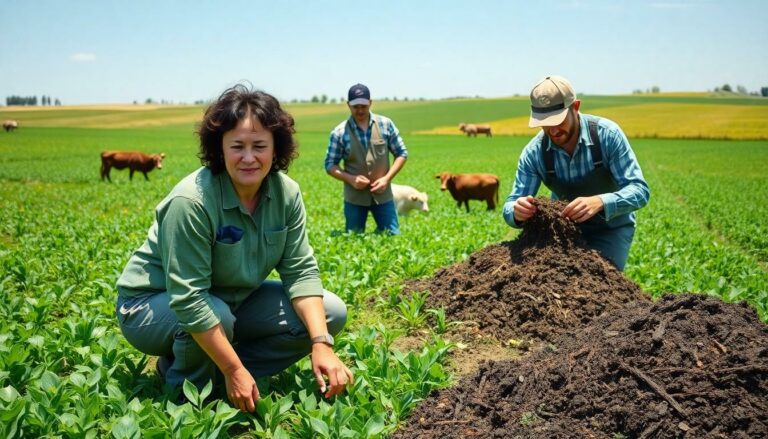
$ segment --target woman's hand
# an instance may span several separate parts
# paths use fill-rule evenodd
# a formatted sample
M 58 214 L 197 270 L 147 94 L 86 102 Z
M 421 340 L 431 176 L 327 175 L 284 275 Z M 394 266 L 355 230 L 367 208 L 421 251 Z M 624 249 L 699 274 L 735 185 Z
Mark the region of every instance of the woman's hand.
M 243 365 L 226 336 L 221 323 L 208 330 L 191 333 L 192 337 L 214 362 L 224 375 L 227 395 L 233 406 L 243 411 L 251 412 L 255 411 L 255 405 L 259 398 L 259 392 L 254 379 Z
M 325 398 L 329 398 L 344 391 L 347 385 L 355 383 L 353 374 L 338 358 L 330 346 L 322 343 L 313 343 L 311 358 L 313 370 L 320 389 L 324 394 Z M 329 388 L 326 384 L 324 376 L 328 377 Z
M 254 379 L 250 373 L 246 368 L 242 366 L 232 371 L 224 374 L 227 395 L 233 406 L 244 412 L 254 412 L 256 404 L 260 397 L 258 388 Z

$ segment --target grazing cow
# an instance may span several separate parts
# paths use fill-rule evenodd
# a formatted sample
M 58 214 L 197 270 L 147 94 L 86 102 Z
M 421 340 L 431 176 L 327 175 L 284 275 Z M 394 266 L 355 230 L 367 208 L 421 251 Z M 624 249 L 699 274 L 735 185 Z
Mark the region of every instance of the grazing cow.
M 418 191 L 418 190 L 410 186 L 392 184 L 391 186 L 394 200 L 398 214 L 402 216 L 406 215 L 412 210 L 417 210 L 425 212 L 429 212 L 428 201 L 428 197 L 427 193 Z
M 477 129 L 475 125 L 473 124 L 465 124 L 463 130 L 462 130 L 467 136 L 468 137 L 476 137 L 477 135 Z
M 476 134 L 486 134 L 486 137 L 492 137 L 491 126 L 489 125 L 476 125 Z
M 459 127 L 460 131 L 464 132 L 468 137 L 476 137 L 478 133 L 481 134 L 486 134 L 486 137 L 492 137 L 491 126 L 489 125 L 482 125 L 461 123 L 460 122 Z
M 492 174 L 452 174 L 447 172 L 443 172 L 434 176 L 441 181 L 441 190 L 448 190 L 457 202 L 457 207 L 461 207 L 462 202 L 465 206 L 468 213 L 469 211 L 468 200 L 472 199 L 486 201 L 488 210 L 494 210 L 498 199 L 499 180 L 497 176 Z
M 148 181 L 147 173 L 155 168 L 162 169 L 162 161 L 165 157 L 165 153 L 155 154 L 146 154 L 141 152 L 131 151 L 105 151 L 101 153 L 101 179 L 104 180 L 105 178 L 111 182 L 110 173 L 111 168 L 121 169 L 130 168 L 129 178 L 131 181 L 135 171 L 139 171 L 143 173 L 146 180 Z
M 18 122 L 15 120 L 5 120 L 3 123 L 3 129 L 7 132 L 9 132 L 18 129 Z

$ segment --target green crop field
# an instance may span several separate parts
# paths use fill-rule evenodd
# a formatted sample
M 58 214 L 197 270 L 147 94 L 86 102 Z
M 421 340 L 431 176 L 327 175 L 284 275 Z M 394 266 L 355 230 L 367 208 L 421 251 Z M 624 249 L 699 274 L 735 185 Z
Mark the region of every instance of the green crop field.
M 432 275 L 440 267 L 457 262 L 487 245 L 514 238 L 518 234 L 504 223 L 500 210 L 487 212 L 479 201 L 470 203 L 471 213 L 460 210 L 434 177 L 437 172 L 491 172 L 501 177 L 503 199 L 511 188 L 518 156 L 530 135 L 471 139 L 453 134 L 414 134 L 469 121 L 489 121 L 524 117 L 529 108 L 525 98 L 489 100 L 376 102 L 373 110 L 392 117 L 402 131 L 411 156 L 396 182 L 411 185 L 429 193 L 430 214 L 413 214 L 401 220 L 402 236 L 345 235 L 340 183 L 324 174 L 323 164 L 328 132 L 347 115 L 344 105 L 289 105 L 297 120 L 301 154 L 288 173 L 302 186 L 308 217 L 308 227 L 326 288 L 339 294 L 350 306 L 349 324 L 338 340 L 338 352 L 357 377 L 350 391 L 328 402 L 318 395 L 308 359 L 273 377 L 255 416 L 239 413 L 221 400 L 205 401 L 206 392 L 185 388 L 189 402 L 178 406 L 152 367 L 154 361 L 133 349 L 121 336 L 114 317 L 115 282 L 131 252 L 140 245 L 153 218 L 153 208 L 181 178 L 199 166 L 193 125 L 203 112 L 200 107 L 104 108 L 19 111 L 0 107 L 0 117 L 20 120 L 19 131 L 0 134 L 0 431 L 2 437 L 288 437 L 381 437 L 391 432 L 432 389 L 451 385 L 451 342 L 444 335 L 445 323 L 429 326 L 418 303 L 398 297 L 404 280 Z M 765 322 L 768 315 L 768 140 L 687 140 L 672 138 L 630 138 L 652 191 L 650 204 L 638 213 L 638 228 L 625 274 L 651 294 L 698 292 L 731 301 L 747 300 Z M 766 108 L 764 100 L 688 96 L 590 97 L 588 113 L 635 105 L 699 105 Z M 163 168 L 129 182 L 127 171 L 112 170 L 112 185 L 99 180 L 99 152 L 108 149 L 129 149 L 167 153 Z M 647 117 L 648 126 L 661 122 Z M 409 344 L 398 342 L 409 334 Z

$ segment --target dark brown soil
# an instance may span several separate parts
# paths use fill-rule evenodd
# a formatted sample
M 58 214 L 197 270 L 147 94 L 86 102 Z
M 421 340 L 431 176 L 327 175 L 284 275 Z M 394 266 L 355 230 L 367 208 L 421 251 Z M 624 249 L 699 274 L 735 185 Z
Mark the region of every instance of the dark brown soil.
M 407 282 L 405 292 L 431 291 L 425 306 L 432 308 L 445 307 L 447 319 L 472 322 L 478 326 L 481 333 L 505 342 L 511 339 L 526 341 L 552 341 L 556 336 L 570 332 L 608 310 L 619 308 L 634 300 L 649 300 L 636 285 L 596 252 L 585 247 L 575 223 L 558 217 L 566 203 L 537 198 L 538 212 L 525 226 L 516 240 L 489 246 L 471 255 L 467 261 L 438 270 L 432 278 Z
M 745 304 L 729 304 L 701 295 L 686 294 L 677 296 L 668 295 L 655 304 L 635 302 L 624 309 L 605 314 L 569 337 L 558 339 L 556 351 L 538 351 L 519 361 L 484 363 L 477 374 L 463 379 L 457 387 L 435 392 L 418 407 L 404 427 L 395 434 L 395 438 L 447 438 L 472 437 L 495 438 L 664 438 L 687 437 L 746 438 L 768 437 L 768 328 L 758 320 L 754 311 Z
M 487 247 L 473 254 L 466 262 L 439 270 L 432 278 L 408 283 L 405 291 L 430 291 L 427 307 L 445 307 L 448 319 L 474 322 L 476 332 L 503 342 L 511 338 L 547 342 L 545 346 L 517 360 L 481 362 L 478 372 L 463 378 L 456 387 L 431 393 L 393 438 L 576 438 L 768 437 L 768 329 L 746 304 L 729 304 L 700 295 L 666 296 L 654 305 L 635 284 L 597 254 L 585 248 L 575 225 L 557 216 L 565 204 L 537 198 L 539 213 L 528 222 L 518 239 Z

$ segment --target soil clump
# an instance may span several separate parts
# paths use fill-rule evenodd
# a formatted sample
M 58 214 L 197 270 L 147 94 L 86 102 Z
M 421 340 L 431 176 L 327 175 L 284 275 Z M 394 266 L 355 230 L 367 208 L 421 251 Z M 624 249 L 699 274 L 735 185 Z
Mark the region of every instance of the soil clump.
M 768 437 L 768 329 L 746 303 L 729 304 L 702 294 L 666 295 L 655 304 L 640 301 L 598 317 L 588 325 L 556 340 L 556 350 L 541 350 L 516 361 L 482 363 L 477 374 L 465 377 L 456 387 L 433 392 L 413 413 L 405 426 L 394 434 L 394 438 L 460 438 L 471 437 L 494 438 L 671 438 L 684 437 L 745 438 Z
M 490 336 L 502 342 L 550 342 L 560 335 L 574 330 L 606 311 L 620 308 L 633 301 L 649 301 L 638 286 L 626 277 L 595 251 L 587 248 L 575 223 L 559 216 L 566 203 L 537 197 L 537 213 L 525 223 L 522 231 L 517 239 L 489 246 L 474 253 L 464 262 L 440 269 L 431 278 L 407 282 L 404 289 L 406 293 L 430 290 L 425 306 L 431 308 L 445 307 L 447 318 L 455 321 L 470 322 L 478 328 L 475 336 Z M 461 326 L 451 334 L 456 335 L 462 331 Z
M 714 298 L 696 294 L 666 295 L 653 304 L 634 282 L 626 278 L 596 252 L 586 248 L 575 224 L 558 216 L 566 204 L 538 198 L 538 213 L 527 222 L 517 240 L 489 246 L 469 256 L 468 261 L 438 270 L 432 278 L 406 283 L 406 292 L 429 290 L 427 307 L 444 307 L 449 320 L 472 321 L 476 326 L 473 337 L 491 337 L 499 340 L 522 339 L 545 342 L 543 347 L 515 360 L 481 362 L 477 371 L 462 378 L 457 386 L 433 392 L 414 412 L 393 438 L 652 438 L 703 437 L 726 438 L 768 437 L 768 329 L 747 304 L 728 304 Z M 450 335 L 466 336 L 466 326 L 459 326 Z

